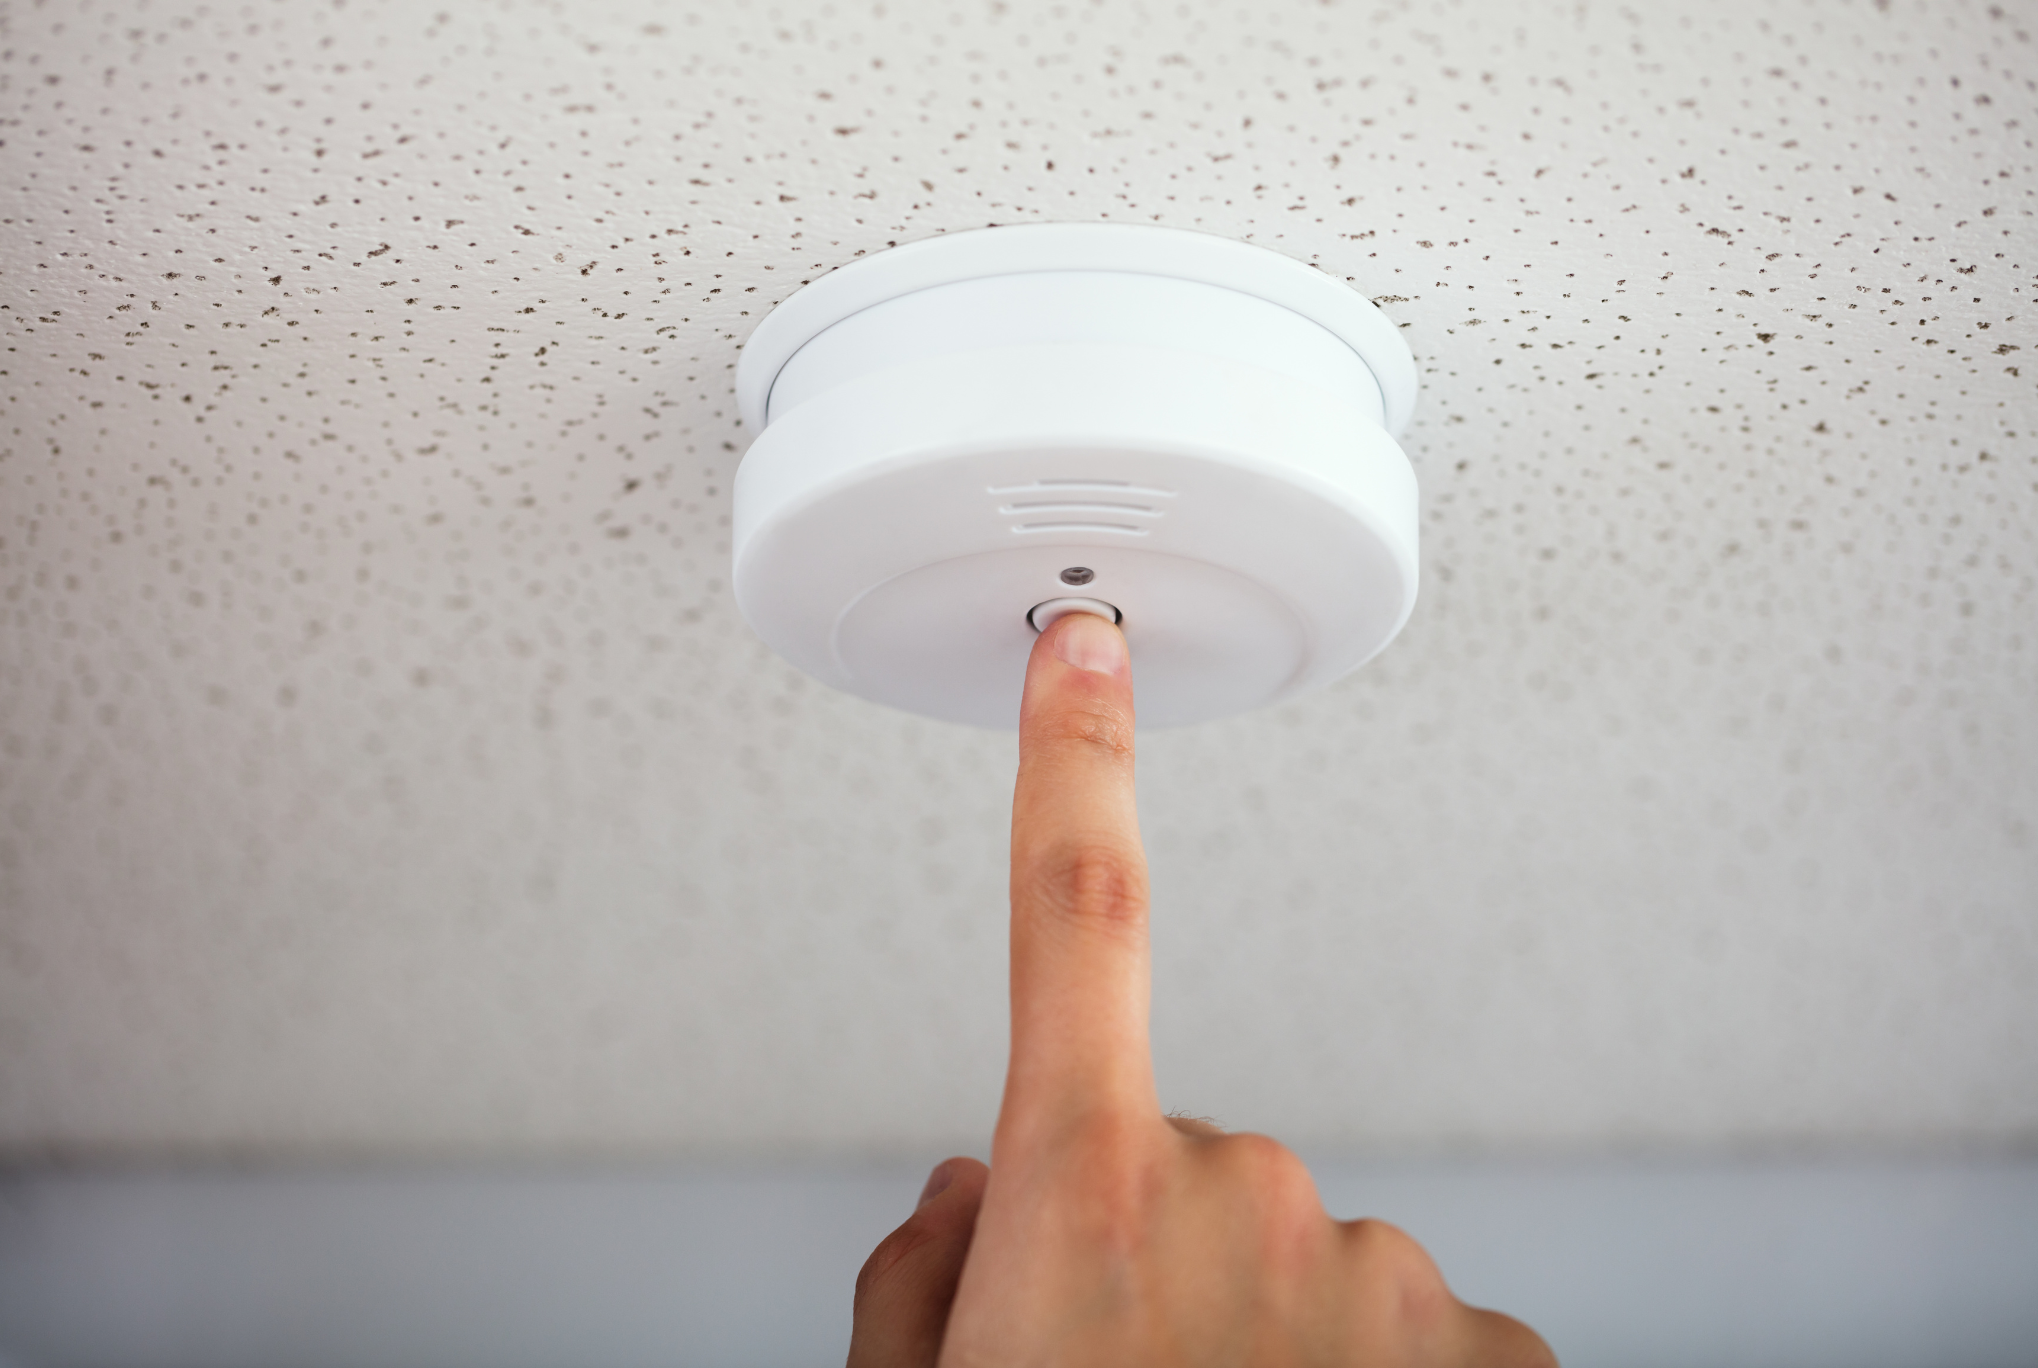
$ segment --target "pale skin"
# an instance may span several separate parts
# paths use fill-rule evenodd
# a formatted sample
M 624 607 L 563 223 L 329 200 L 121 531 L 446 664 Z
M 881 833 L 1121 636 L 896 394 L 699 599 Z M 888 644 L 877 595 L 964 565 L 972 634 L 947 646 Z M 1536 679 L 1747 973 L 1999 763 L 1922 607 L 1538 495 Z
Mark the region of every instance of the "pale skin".
M 936 1167 L 916 1212 L 878 1246 L 858 1278 L 849 1368 L 1129 1368 L 1134 1365 L 1375 1368 L 1554 1368 L 1555 1359 L 1536 1333 L 1512 1318 L 1459 1303 L 1423 1248 L 1381 1221 L 1334 1221 L 1325 1211 L 1306 1166 L 1275 1140 L 1163 1115 L 1154 1082 L 1148 1034 L 1150 984 L 1147 871 L 1134 809 L 1132 677 L 1123 635 L 1103 618 L 1078 613 L 1055 622 L 1035 643 L 1025 682 L 1012 832 L 1011 1056 L 990 1166 L 959 1156 Z

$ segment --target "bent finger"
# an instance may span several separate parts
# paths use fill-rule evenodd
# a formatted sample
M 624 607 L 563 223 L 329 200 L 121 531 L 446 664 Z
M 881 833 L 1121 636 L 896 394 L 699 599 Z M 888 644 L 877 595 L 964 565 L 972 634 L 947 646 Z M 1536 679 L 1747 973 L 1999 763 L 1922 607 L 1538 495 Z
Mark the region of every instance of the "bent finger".
M 1438 1365 L 1462 1365 L 1466 1368 L 1557 1368 L 1557 1361 L 1545 1342 L 1527 1325 L 1503 1314 L 1466 1305 L 1450 1291 L 1439 1268 L 1424 1248 L 1403 1230 L 1379 1220 L 1363 1219 L 1337 1223 L 1350 1259 L 1350 1287 L 1354 1293 L 1345 1308 L 1356 1315 L 1365 1332 L 1414 1349 L 1413 1361 Z
M 985 1164 L 960 1156 L 936 1166 L 915 1212 L 876 1247 L 857 1277 L 848 1368 L 932 1368 L 937 1361 L 955 1291 L 967 1255 L 989 1173 Z
M 1134 708 L 1129 653 L 1117 627 L 1097 616 L 1076 612 L 1054 622 L 1037 640 L 1029 661 L 1021 712 L 1020 759 L 1013 809 L 1011 898 L 1012 1054 L 1003 1122 L 1105 1107 L 1156 1113 L 1147 1030 L 1149 991 L 1146 864 L 1138 832 L 1133 773 Z

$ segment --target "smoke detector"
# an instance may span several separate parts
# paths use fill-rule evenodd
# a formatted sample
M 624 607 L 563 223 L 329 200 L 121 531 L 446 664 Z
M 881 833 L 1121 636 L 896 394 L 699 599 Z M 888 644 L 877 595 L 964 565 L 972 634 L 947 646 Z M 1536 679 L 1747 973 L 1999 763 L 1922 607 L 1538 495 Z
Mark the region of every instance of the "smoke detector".
M 1267 249 L 1198 233 L 1132 225 L 1046 224 L 964 231 L 886 250 L 834 271 L 793 294 L 759 325 L 743 350 L 736 383 L 742 418 L 757 434 L 734 478 L 733 583 L 741 612 L 765 642 L 807 673 L 845 691 L 926 716 L 992 727 L 1015 727 L 1025 660 L 1037 632 L 1062 612 L 1091 611 L 1119 620 L 1131 650 L 1141 725 L 1188 724 L 1290 699 L 1343 676 L 1386 647 L 1410 615 L 1417 590 L 1417 485 L 1397 441 L 1418 388 L 1413 360 L 1396 327 L 1348 285 Z

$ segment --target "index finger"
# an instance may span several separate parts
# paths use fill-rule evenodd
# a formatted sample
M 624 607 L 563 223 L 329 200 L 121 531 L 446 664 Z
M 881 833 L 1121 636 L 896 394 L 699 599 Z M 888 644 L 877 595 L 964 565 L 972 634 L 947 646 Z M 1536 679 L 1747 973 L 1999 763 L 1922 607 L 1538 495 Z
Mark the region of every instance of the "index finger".
M 1001 1127 L 1102 1109 L 1158 1114 L 1148 1036 L 1150 984 L 1147 869 L 1138 831 L 1134 787 L 1134 710 L 1129 655 L 1119 629 L 1099 616 L 1073 612 L 1050 625 L 1033 646 L 1021 708 L 1020 760 L 1013 807 L 1011 898 L 1012 1053 Z

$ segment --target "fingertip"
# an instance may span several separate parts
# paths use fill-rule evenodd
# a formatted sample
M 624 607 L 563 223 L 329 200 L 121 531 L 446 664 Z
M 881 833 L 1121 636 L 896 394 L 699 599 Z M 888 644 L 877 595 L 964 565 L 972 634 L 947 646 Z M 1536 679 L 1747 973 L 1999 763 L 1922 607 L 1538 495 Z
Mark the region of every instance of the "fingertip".
M 1119 627 L 1094 614 L 1079 611 L 1056 620 L 1038 637 L 1029 658 L 1021 707 L 1021 731 L 1031 735 L 1052 735 L 1071 730 L 1087 737 L 1103 723 L 1114 733 L 1129 733 L 1133 720 L 1133 700 L 1129 650 Z M 1060 719 L 1068 719 L 1073 725 L 1063 726 Z
M 937 1360 L 950 1305 L 968 1252 L 989 1171 L 982 1162 L 959 1155 L 936 1166 L 915 1209 L 870 1255 L 857 1276 L 849 1364 L 854 1368 L 930 1368 Z
M 1065 664 L 1089 673 L 1118 676 L 1129 671 L 1129 654 L 1124 636 L 1118 626 L 1091 612 L 1072 612 L 1057 620 L 1043 636 L 1048 639 L 1052 654 Z

